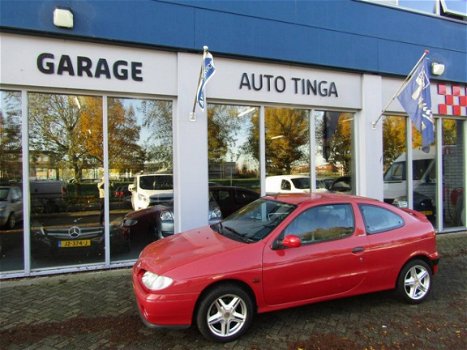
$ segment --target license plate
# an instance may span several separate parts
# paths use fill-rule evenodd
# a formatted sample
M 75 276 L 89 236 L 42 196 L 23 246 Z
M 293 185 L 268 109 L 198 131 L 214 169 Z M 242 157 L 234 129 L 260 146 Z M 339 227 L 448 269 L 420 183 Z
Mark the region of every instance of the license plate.
M 87 247 L 91 246 L 91 240 L 66 240 L 62 241 L 59 241 L 58 243 L 58 247 L 61 248 L 66 248 L 83 247 Z
M 427 216 L 431 215 L 434 213 L 431 211 L 420 211 L 421 213 Z

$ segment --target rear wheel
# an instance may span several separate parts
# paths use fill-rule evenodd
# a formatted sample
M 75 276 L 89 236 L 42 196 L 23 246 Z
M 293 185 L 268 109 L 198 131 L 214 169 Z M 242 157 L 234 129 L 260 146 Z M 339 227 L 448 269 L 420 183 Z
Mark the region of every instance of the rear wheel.
M 246 332 L 250 326 L 253 318 L 253 303 L 249 294 L 238 286 L 231 284 L 226 284 L 213 288 L 201 301 L 197 315 L 197 325 L 200 332 L 208 339 L 220 342 L 229 342 L 235 340 Z
M 431 278 L 432 274 L 431 269 L 425 261 L 421 260 L 414 260 L 407 263 L 402 270 L 398 278 L 397 291 L 402 299 L 412 304 L 417 304 L 422 302 L 429 295 L 431 288 Z

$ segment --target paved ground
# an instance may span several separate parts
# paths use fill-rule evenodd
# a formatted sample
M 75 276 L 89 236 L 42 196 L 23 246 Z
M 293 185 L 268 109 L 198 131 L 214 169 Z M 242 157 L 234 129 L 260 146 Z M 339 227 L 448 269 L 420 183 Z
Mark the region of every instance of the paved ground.
M 382 349 L 467 349 L 467 233 L 439 235 L 438 246 L 442 256 L 439 274 L 435 276 L 432 295 L 426 302 L 415 306 L 404 304 L 394 298 L 391 291 L 313 305 L 257 316 L 251 330 L 238 341 L 223 345 L 214 344 L 204 340 L 194 327 L 186 330 L 153 330 L 145 328 L 137 314 L 131 289 L 130 270 L 126 269 L 4 281 L 0 282 L 0 349 L 223 349 L 340 349 L 344 350 L 361 349 L 371 350 Z

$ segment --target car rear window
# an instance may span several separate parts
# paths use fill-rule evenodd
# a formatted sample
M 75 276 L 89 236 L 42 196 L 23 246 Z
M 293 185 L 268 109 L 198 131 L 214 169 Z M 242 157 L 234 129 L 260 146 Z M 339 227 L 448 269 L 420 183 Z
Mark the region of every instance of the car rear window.
M 387 209 L 372 205 L 360 204 L 359 207 L 364 221 L 367 234 L 372 234 L 384 232 L 402 227 L 404 224 L 403 218 L 398 215 Z

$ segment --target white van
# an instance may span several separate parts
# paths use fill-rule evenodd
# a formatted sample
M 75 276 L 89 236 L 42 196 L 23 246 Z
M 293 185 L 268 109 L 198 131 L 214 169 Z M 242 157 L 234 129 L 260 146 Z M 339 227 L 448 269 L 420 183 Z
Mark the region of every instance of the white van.
M 266 194 L 289 193 L 299 193 L 310 192 L 310 179 L 308 176 L 300 175 L 279 175 L 273 176 L 266 177 Z
M 406 196 L 407 189 L 406 168 L 406 153 L 402 153 L 391 165 L 385 173 L 384 176 L 384 201 L 391 203 L 396 198 L 403 196 Z M 413 189 L 417 188 L 420 184 L 434 181 L 436 172 L 435 161 L 435 148 L 431 146 L 429 153 L 424 152 L 421 150 L 413 150 L 412 154 L 413 158 Z
M 131 203 L 134 210 L 138 210 L 146 208 L 151 205 L 167 202 L 173 200 L 173 176 L 170 174 L 146 174 L 142 175 L 137 175 L 134 180 L 134 183 L 128 186 L 128 189 L 131 193 Z

